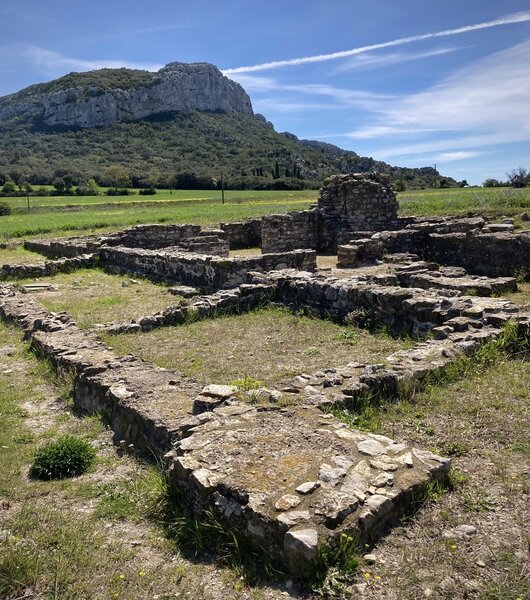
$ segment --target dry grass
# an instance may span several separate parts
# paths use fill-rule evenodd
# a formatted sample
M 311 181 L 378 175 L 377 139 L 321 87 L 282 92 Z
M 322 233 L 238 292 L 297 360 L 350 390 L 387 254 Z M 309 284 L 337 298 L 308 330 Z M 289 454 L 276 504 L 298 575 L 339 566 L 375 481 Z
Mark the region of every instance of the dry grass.
M 451 457 L 456 471 L 456 490 L 445 495 L 434 496 L 414 519 L 393 531 L 375 546 L 376 564 L 363 567 L 359 580 L 368 584 L 364 597 L 368 599 L 473 598 L 485 600 L 510 600 L 530 598 L 529 533 L 527 527 L 530 520 L 530 437 L 530 365 L 528 361 L 500 360 L 497 364 L 450 385 L 436 387 L 416 396 L 414 400 L 371 410 L 359 419 L 373 430 L 395 438 Z M 461 524 L 473 525 L 477 532 L 467 538 L 446 539 L 444 533 Z
M 240 315 L 228 316 L 197 322 L 184 326 L 163 328 L 146 333 L 109 336 L 106 340 L 118 354 L 132 353 L 161 366 L 179 371 L 204 383 L 226 383 L 249 376 L 271 385 L 283 379 L 303 372 L 307 373 L 355 361 L 364 363 L 381 362 L 389 354 L 403 347 L 403 342 L 384 335 L 373 335 L 361 329 L 339 325 L 328 321 L 296 315 L 280 308 L 267 308 Z
M 530 281 L 525 281 L 527 282 L 518 283 L 518 291 L 514 293 L 505 295 L 512 301 L 525 309 L 530 311 Z
M 151 600 L 168 600 L 178 598 L 193 600 L 265 600 L 283 597 L 278 589 L 246 586 L 234 571 L 206 562 L 185 558 L 152 519 L 153 505 L 158 496 L 156 470 L 130 456 L 118 453 L 112 443 L 112 432 L 106 429 L 97 417 L 77 418 L 65 398 L 69 384 L 56 379 L 45 362 L 37 360 L 21 341 L 22 332 L 0 324 L 0 599 L 36 598 Z M 91 442 L 98 451 L 97 463 L 88 473 L 75 479 L 47 482 L 32 481 L 27 476 L 32 457 L 38 445 L 63 433 L 78 435 Z
M 86 269 L 42 279 L 38 282 L 48 282 L 57 286 L 58 291 L 40 292 L 36 297 L 48 310 L 57 312 L 66 311 L 84 328 L 90 327 L 96 323 L 105 323 L 115 320 L 131 320 L 162 309 L 179 300 L 167 292 L 168 288 L 162 285 L 156 285 L 144 279 L 138 278 L 132 279 L 126 276 L 109 275 L 98 269 Z M 32 280 L 22 280 L 21 285 Z

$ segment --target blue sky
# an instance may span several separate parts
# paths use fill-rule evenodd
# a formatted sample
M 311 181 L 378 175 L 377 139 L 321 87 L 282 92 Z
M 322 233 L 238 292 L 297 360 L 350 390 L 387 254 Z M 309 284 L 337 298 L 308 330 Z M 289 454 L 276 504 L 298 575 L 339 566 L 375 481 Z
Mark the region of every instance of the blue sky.
M 0 19 L 3 24 L 0 42 L 0 96 L 73 71 L 119 66 L 156 70 L 170 61 L 210 61 L 242 84 L 250 95 L 255 109 L 272 121 L 278 131 L 290 131 L 303 138 L 319 139 L 396 165 L 420 166 L 436 164 L 442 173 L 477 184 L 487 177 L 504 178 L 507 169 L 530 166 L 530 9 L 528 0 L 325 0 L 271 0 L 262 3 L 255 0 L 154 0 L 134 3 L 129 0 L 1 0 Z

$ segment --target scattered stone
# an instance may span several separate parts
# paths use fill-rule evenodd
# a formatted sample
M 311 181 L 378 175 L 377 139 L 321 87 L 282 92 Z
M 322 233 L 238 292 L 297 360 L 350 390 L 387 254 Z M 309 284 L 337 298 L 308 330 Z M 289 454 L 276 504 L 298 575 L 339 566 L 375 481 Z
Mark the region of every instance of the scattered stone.
M 463 539 L 468 538 L 474 535 L 477 531 L 476 527 L 469 525 L 463 524 L 451 529 L 443 532 L 443 537 L 447 539 L 461 538 Z
M 318 481 L 309 481 L 299 485 L 296 489 L 296 491 L 301 494 L 304 495 L 310 494 L 320 486 L 320 482 Z
M 237 386 L 223 385 L 211 384 L 205 387 L 204 387 L 201 393 L 202 395 L 209 396 L 215 398 L 227 399 L 234 395 L 237 391 Z
M 299 497 L 290 494 L 286 494 L 277 501 L 275 505 L 276 510 L 281 511 L 287 511 L 298 506 L 301 501 Z
M 370 439 L 358 442 L 357 447 L 360 453 L 369 456 L 378 456 L 387 452 L 385 449 L 378 441 Z

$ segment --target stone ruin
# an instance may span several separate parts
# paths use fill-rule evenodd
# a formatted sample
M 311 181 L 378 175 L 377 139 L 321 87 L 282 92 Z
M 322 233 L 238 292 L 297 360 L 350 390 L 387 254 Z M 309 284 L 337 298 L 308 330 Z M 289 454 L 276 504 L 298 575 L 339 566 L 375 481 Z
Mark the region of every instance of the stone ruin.
M 196 225 L 142 225 L 109 235 L 25 242 L 25 246 L 50 258 L 35 265 L 4 265 L 0 272 L 0 318 L 19 324 L 33 347 L 60 371 L 74 372 L 74 401 L 82 411 L 106 413 L 118 443 L 132 444 L 140 451 L 148 451 L 166 462 L 172 485 L 192 514 L 199 515 L 212 508 L 217 517 L 246 535 L 255 548 L 271 556 L 284 570 L 302 576 L 316 562 L 320 546 L 337 544 L 342 533 L 355 536 L 361 543 L 371 543 L 411 509 L 413 502 L 432 481 L 446 478 L 450 460 L 392 439 L 348 427 L 326 410 L 332 406 L 352 409 L 381 396 L 399 399 L 456 361 L 501 335 L 506 324 L 511 323 L 516 336 L 529 337 L 530 314 L 498 295 L 516 290 L 517 279 L 530 264 L 530 232 L 515 233 L 508 222 L 499 229 L 480 218 L 398 218 L 396 198 L 383 175 L 338 175 L 327 180 L 313 209 L 203 229 Z M 205 385 L 132 356 L 119 357 L 98 338 L 98 333 L 133 333 L 229 313 L 249 311 L 268 302 L 363 327 L 383 326 L 393 334 L 413 336 L 415 346 L 391 354 L 383 364 L 350 363 L 314 373 L 302 373 L 275 389 L 259 389 L 259 402 L 251 405 L 233 385 Z M 19 277 L 42 277 L 93 265 L 113 273 L 138 274 L 186 291 L 187 300 L 134 321 L 102 324 L 90 330 L 81 330 L 69 315 L 49 313 L 29 294 L 22 294 L 13 280 Z M 317 253 L 337 253 L 337 270 L 319 269 Z M 263 253 L 250 256 L 228 256 L 229 249 L 261 246 Z

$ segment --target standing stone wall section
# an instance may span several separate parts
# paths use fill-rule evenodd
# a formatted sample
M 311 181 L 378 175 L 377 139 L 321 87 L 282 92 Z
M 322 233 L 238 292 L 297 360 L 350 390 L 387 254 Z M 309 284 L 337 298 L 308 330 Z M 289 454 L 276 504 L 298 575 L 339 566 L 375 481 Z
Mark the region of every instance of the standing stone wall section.
M 145 225 L 138 225 L 124 230 L 113 235 L 109 235 L 104 240 L 104 244 L 112 246 L 124 246 L 135 248 L 157 249 L 172 246 L 177 246 L 185 239 L 200 236 L 202 229 L 201 225 L 187 224 L 149 224 Z
M 264 253 L 275 252 L 284 252 L 296 249 L 310 249 L 317 250 L 320 248 L 319 221 L 319 215 L 316 211 L 308 210 L 309 211 L 291 212 L 284 214 L 269 215 L 262 218 L 262 250 Z
M 242 222 L 221 223 L 219 227 L 224 232 L 230 248 L 232 250 L 252 248 L 257 248 L 262 246 L 262 219 L 250 219 Z
M 388 176 L 377 173 L 335 175 L 325 180 L 316 206 L 308 211 L 292 212 L 285 215 L 273 215 L 262 218 L 262 248 L 264 252 L 284 251 L 296 248 L 308 248 L 324 252 L 336 252 L 338 243 L 345 240 L 344 232 L 367 231 L 377 231 L 399 228 L 398 213 L 398 205 L 395 192 L 391 189 Z

